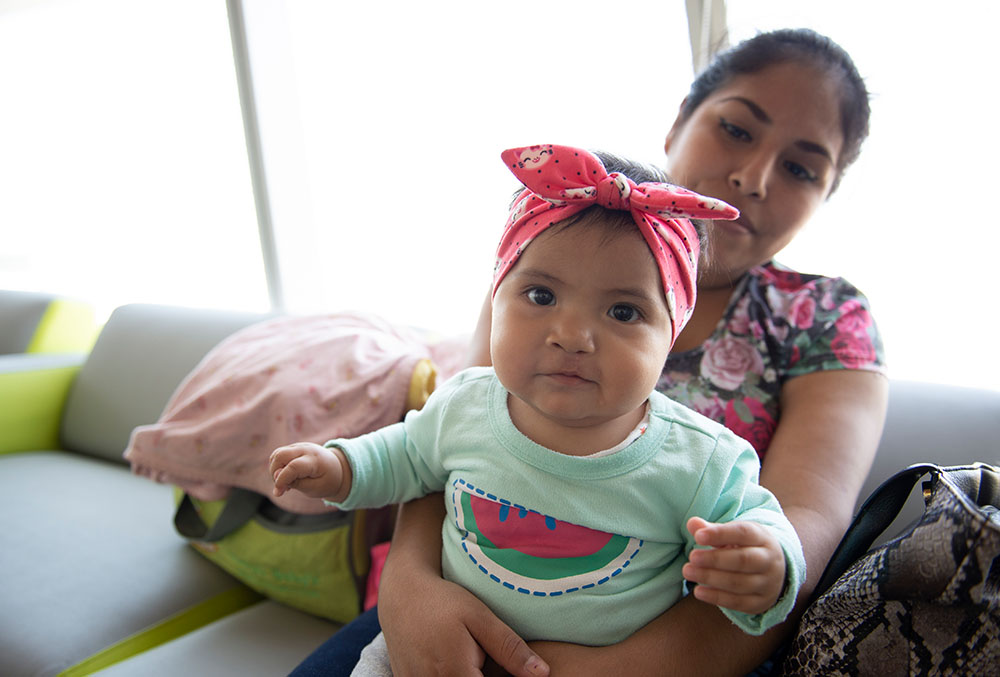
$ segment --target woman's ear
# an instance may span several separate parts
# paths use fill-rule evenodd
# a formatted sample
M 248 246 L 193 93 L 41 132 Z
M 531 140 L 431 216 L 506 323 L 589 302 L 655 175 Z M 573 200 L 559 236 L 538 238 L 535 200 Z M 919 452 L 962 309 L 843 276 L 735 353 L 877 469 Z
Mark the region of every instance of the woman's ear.
M 684 122 L 684 110 L 687 99 L 686 96 L 680 104 L 677 115 L 665 138 L 664 148 L 665 154 L 669 154 L 669 150 L 673 141 Z

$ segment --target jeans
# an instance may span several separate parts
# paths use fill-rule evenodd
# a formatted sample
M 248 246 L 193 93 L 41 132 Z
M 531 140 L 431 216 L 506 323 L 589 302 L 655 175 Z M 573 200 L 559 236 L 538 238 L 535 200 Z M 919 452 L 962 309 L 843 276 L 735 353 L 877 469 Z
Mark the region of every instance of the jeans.
M 290 677 L 348 677 L 358 661 L 361 652 L 381 631 L 376 608 L 372 608 L 355 618 L 327 640 L 290 673 Z

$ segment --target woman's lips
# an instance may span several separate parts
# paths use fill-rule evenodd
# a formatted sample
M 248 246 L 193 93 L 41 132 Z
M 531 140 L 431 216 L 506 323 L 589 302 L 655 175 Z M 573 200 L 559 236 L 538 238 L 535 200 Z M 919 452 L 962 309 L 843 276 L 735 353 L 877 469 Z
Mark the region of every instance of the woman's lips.
M 713 222 L 715 227 L 736 234 L 740 234 L 753 235 L 757 232 L 755 227 L 751 221 L 742 216 L 739 219 L 727 221 L 719 220 Z

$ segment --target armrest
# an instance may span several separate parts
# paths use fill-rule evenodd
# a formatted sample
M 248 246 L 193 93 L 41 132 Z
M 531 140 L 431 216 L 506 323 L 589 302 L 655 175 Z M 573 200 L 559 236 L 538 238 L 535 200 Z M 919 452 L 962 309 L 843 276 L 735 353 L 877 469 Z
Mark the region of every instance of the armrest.
M 49 355 L 43 354 L 16 354 L 0 356 L 0 454 L 11 452 L 58 448 L 60 424 L 64 405 L 70 388 L 86 356 L 82 354 Z

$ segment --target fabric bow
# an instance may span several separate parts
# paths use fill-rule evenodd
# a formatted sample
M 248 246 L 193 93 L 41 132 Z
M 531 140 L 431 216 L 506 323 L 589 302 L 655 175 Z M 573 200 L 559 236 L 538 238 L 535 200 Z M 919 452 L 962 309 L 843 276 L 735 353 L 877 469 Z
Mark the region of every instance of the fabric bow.
M 506 150 L 500 155 L 508 167 L 526 188 L 512 206 L 497 253 L 494 277 L 493 293 L 530 242 L 548 227 L 595 205 L 614 210 L 629 211 L 658 266 L 675 339 L 690 317 L 696 298 L 697 263 L 700 253 L 699 238 L 690 218 L 731 220 L 739 217 L 739 211 L 723 202 L 668 183 L 646 182 L 638 184 L 620 173 L 608 173 L 599 158 L 584 149 L 555 145 L 536 145 Z

